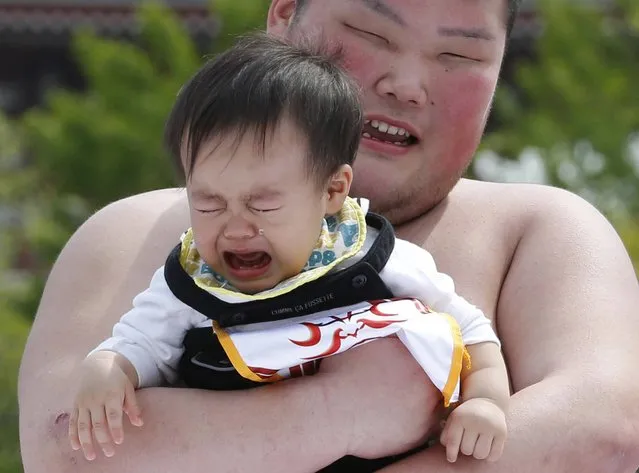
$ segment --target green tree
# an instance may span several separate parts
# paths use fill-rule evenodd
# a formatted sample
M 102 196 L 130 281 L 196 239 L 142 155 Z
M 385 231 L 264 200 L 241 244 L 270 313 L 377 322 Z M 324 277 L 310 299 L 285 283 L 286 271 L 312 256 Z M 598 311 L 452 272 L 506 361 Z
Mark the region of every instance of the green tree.
M 22 472 L 18 441 L 17 379 L 18 365 L 29 328 L 28 320 L 15 312 L 7 304 L 9 293 L 22 290 L 23 286 L 15 273 L 8 272 L 15 254 L 15 248 L 12 244 L 15 227 L 8 224 L 0 225 L 0 473 L 17 473 Z M 17 169 L 18 161 L 19 144 L 16 139 L 15 126 L 0 116 L 0 200 L 2 204 L 1 213 L 19 209 L 13 206 L 18 204 L 17 195 L 24 195 L 28 186 L 29 174 L 22 174 L 22 180 L 12 180 L 7 177 Z
M 604 10 L 565 0 L 539 0 L 538 5 L 543 22 L 543 33 L 536 46 L 536 58 L 519 64 L 515 82 L 517 89 L 501 87 L 496 102 L 496 112 L 502 127 L 486 139 L 486 146 L 504 156 L 516 157 L 524 150 L 534 149 L 544 160 L 549 183 L 581 193 L 611 217 L 639 214 L 639 89 L 636 82 L 639 77 L 639 4 L 634 0 L 619 0 L 616 9 Z
M 244 33 L 256 30 L 263 30 L 266 23 L 266 17 L 271 0 L 213 0 L 211 3 L 213 12 L 217 17 L 221 19 L 221 29 L 215 41 L 214 47 L 213 51 L 222 51 L 228 48 L 234 41 L 237 36 Z
M 29 178 L 29 193 L 22 201 L 24 228 L 20 237 L 27 241 L 40 266 L 27 297 L 20 299 L 20 312 L 34 314 L 48 270 L 62 247 L 74 230 L 94 211 L 119 198 L 154 189 L 172 186 L 176 183 L 174 169 L 162 145 L 163 125 L 179 89 L 204 60 L 183 25 L 171 10 L 152 1 L 142 5 L 139 11 L 141 30 L 140 40 L 134 43 L 101 38 L 88 31 L 81 32 L 74 38 L 73 45 L 77 61 L 87 81 L 87 89 L 83 93 L 56 89 L 47 98 L 45 107 L 29 111 L 22 120 L 24 142 L 29 144 L 29 166 L 18 171 L 11 178 L 22 180 Z M 263 26 L 268 4 L 267 0 L 219 0 L 212 3 L 212 12 L 220 23 L 219 40 L 209 49 L 213 52 L 226 48 L 235 35 Z
M 0 473 L 18 473 L 22 471 L 19 449 L 18 432 L 17 385 L 17 378 L 18 366 L 29 329 L 28 321 L 9 309 L 4 303 L 0 303 L 0 435 Z

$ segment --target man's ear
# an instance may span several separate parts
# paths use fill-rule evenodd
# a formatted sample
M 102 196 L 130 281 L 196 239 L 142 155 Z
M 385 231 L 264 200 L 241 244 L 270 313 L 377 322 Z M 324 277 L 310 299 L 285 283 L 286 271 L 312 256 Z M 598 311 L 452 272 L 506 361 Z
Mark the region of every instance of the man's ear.
M 293 20 L 296 8 L 296 0 L 272 0 L 268 13 L 267 20 L 267 32 L 276 36 L 283 38 L 287 36 L 287 31 Z
M 329 182 L 327 190 L 328 198 L 326 211 L 328 215 L 332 215 L 336 214 L 340 211 L 349 192 L 352 183 L 353 175 L 353 171 L 350 165 L 345 164 L 341 166 L 339 170 L 332 176 Z

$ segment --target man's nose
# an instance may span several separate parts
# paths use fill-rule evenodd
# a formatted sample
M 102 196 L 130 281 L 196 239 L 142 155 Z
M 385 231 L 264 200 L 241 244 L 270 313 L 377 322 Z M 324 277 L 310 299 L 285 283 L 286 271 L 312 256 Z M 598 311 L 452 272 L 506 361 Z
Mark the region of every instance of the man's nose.
M 402 64 L 398 63 L 392 66 L 386 75 L 379 80 L 376 88 L 379 95 L 386 98 L 390 98 L 398 101 L 404 104 L 416 107 L 421 107 L 425 106 L 428 100 L 428 94 L 426 86 L 426 78 L 423 71 L 419 70 L 413 61 L 403 61 Z
M 249 239 L 255 237 L 258 233 L 258 229 L 256 225 L 240 215 L 234 215 L 227 221 L 223 231 L 223 235 L 226 239 L 233 240 Z

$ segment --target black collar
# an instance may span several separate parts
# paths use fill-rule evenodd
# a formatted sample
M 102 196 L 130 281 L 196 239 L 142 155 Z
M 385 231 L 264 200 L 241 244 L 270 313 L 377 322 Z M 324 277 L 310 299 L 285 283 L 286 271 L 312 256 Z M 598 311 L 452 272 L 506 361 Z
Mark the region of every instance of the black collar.
M 180 263 L 180 243 L 173 249 L 166 261 L 164 271 L 166 281 L 170 289 L 178 299 L 209 318 L 218 322 L 221 327 L 225 327 L 278 320 L 306 315 L 358 303 L 362 301 L 393 297 L 379 276 L 394 248 L 395 238 L 392 226 L 384 217 L 369 212 L 366 216 L 367 225 L 380 231 L 369 250 L 363 258 L 351 266 L 328 274 L 318 279 L 300 286 L 285 294 L 268 299 L 238 303 L 229 303 L 221 300 L 198 286 L 186 272 Z

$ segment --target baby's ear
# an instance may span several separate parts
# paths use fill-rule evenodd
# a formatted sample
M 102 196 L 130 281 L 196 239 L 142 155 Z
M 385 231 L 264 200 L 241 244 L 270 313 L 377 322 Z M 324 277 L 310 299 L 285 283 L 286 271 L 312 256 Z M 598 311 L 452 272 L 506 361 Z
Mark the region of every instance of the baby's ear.
M 343 205 L 345 200 L 349 193 L 353 177 L 353 171 L 351 166 L 347 164 L 343 164 L 339 169 L 330 179 L 327 190 L 328 197 L 327 206 L 327 215 L 333 215 L 339 212 Z

